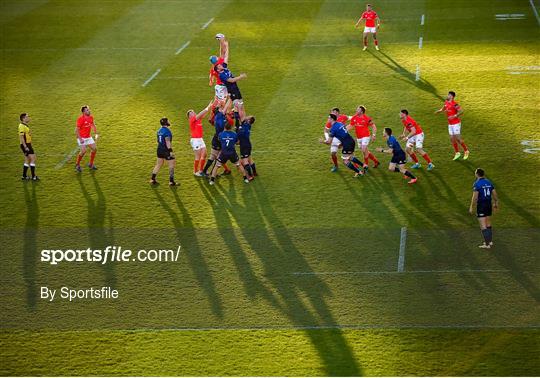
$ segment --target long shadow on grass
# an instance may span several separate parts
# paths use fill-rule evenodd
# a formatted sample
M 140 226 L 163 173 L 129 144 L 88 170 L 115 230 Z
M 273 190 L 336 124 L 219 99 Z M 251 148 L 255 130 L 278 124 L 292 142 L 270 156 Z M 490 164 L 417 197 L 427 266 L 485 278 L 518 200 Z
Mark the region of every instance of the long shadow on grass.
M 27 305 L 30 310 L 35 310 L 38 292 L 37 294 L 35 279 L 36 264 L 38 255 L 37 248 L 37 236 L 39 221 L 39 208 L 36 193 L 36 182 L 23 182 L 25 202 L 27 207 L 26 212 L 27 214 L 24 232 L 23 251 L 23 274 L 27 290 Z M 31 184 L 31 190 L 29 187 Z
M 427 80 L 420 78 L 417 82 L 416 78 L 416 74 L 409 71 L 404 67 L 397 62 L 393 58 L 382 51 L 372 52 L 374 51 L 368 51 L 371 55 L 384 65 L 403 77 L 403 79 L 400 79 L 418 88 L 423 91 L 427 92 L 431 94 L 436 98 L 444 102 L 444 98 L 438 94 L 436 88 Z
M 362 372 L 356 361 L 351 349 L 343 335 L 342 329 L 322 330 L 314 329 L 320 326 L 336 327 L 338 324 L 324 298 L 331 295 L 329 288 L 321 279 L 314 275 L 307 280 L 300 280 L 290 274 L 291 267 L 299 271 L 309 273 L 313 271 L 294 243 L 287 228 L 273 210 L 263 183 L 254 182 L 244 189 L 244 193 L 250 193 L 254 198 L 253 202 L 248 202 L 250 214 L 249 221 L 243 217 L 243 211 L 236 202 L 234 192 L 225 193 L 218 188 L 203 191 L 207 197 L 212 197 L 214 206 L 222 210 L 216 213 L 216 220 L 223 225 L 232 225 L 231 219 L 227 220 L 221 219 L 227 217 L 234 219 L 251 251 L 262 263 L 265 281 L 270 285 L 274 295 L 260 285 L 249 263 L 241 250 L 233 250 L 239 245 L 233 234 L 234 230 L 228 229 L 220 231 L 225 237 L 228 247 L 232 249 L 230 253 L 239 255 L 234 258 L 238 270 L 242 272 L 241 279 L 247 279 L 246 286 L 255 283 L 257 290 L 297 328 L 314 327 L 304 331 L 317 351 L 329 376 L 359 376 Z M 255 219 L 257 224 L 268 224 L 267 228 L 262 230 L 250 228 L 251 222 Z
M 171 189 L 175 200 L 175 204 L 182 214 L 183 220 L 181 221 L 176 212 L 165 200 L 159 192 L 160 187 L 154 187 L 153 190 L 156 197 L 162 207 L 169 215 L 177 234 L 178 240 L 181 246 L 190 246 L 183 248 L 189 263 L 200 285 L 207 295 L 213 314 L 220 318 L 223 318 L 223 307 L 221 299 L 216 290 L 216 287 L 210 271 L 200 248 L 196 233 L 194 231 L 192 220 L 189 214 L 186 210 L 175 188 Z
M 107 210 L 105 196 L 96 178 L 96 174 L 91 171 L 90 175 L 97 197 L 95 200 L 86 188 L 80 173 L 77 177 L 83 195 L 87 202 L 87 222 L 89 242 L 91 250 L 102 249 L 106 246 L 115 246 L 115 240 L 112 228 L 106 229 L 105 225 Z M 106 264 L 100 264 L 104 271 L 106 287 L 116 288 L 117 283 L 114 263 L 111 262 Z

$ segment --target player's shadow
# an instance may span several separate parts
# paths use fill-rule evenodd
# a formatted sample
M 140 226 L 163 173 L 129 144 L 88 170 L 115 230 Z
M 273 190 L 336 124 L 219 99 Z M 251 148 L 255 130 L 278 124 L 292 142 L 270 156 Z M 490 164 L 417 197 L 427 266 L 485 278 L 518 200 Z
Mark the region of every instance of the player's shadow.
M 262 264 L 264 278 L 273 293 L 271 304 L 285 316 L 287 317 L 293 326 L 303 330 L 317 351 L 328 376 L 360 376 L 362 372 L 344 335 L 332 313 L 326 299 L 331 293 L 327 285 L 315 274 L 309 265 L 295 245 L 287 228 L 273 210 L 268 196 L 265 191 L 263 181 L 259 178 L 244 189 L 244 194 L 252 199 L 247 206 L 254 205 L 246 209 L 241 209 L 232 197 L 234 193 L 229 193 L 227 198 L 219 189 L 213 194 L 214 205 L 227 211 L 219 212 L 219 217 L 228 216 L 234 220 L 252 252 Z M 309 274 L 303 277 L 292 275 L 292 269 Z M 251 269 L 250 265 L 237 267 L 238 270 Z M 253 228 L 253 224 L 268 225 L 264 228 Z M 234 260 L 238 264 L 244 264 L 244 260 Z M 249 210 L 249 217 L 244 216 L 245 210 Z M 254 276 L 254 272 L 249 272 L 248 278 Z M 327 330 L 317 329 L 325 327 L 332 328 Z M 273 300 L 274 296 L 278 297 L 279 301 Z
M 114 233 L 112 227 L 106 228 L 106 224 L 107 209 L 105 196 L 99 184 L 94 172 L 90 172 L 90 176 L 94 187 L 96 197 L 95 199 L 85 186 L 81 173 L 77 175 L 82 194 L 87 202 L 87 225 L 89 245 L 92 250 L 100 250 L 108 246 L 115 246 L 115 240 Z M 104 269 L 105 280 L 105 284 L 113 289 L 117 287 L 117 282 L 114 264 L 112 261 L 105 264 L 98 264 Z M 111 226 L 112 224 L 112 219 L 109 220 Z M 110 218 L 113 216 L 109 214 Z
M 205 292 L 211 306 L 213 314 L 221 319 L 224 315 L 223 310 L 223 305 L 210 271 L 200 248 L 196 232 L 194 229 L 193 223 L 189 214 L 186 210 L 177 192 L 176 188 L 172 188 L 171 191 L 175 199 L 175 207 L 179 209 L 182 214 L 182 219 L 181 221 L 176 211 L 167 202 L 162 196 L 159 191 L 164 189 L 159 187 L 153 187 L 154 194 L 163 209 L 168 213 L 177 234 L 177 238 L 185 253 L 189 264 L 196 277 L 199 284 Z
M 382 51 L 372 52 L 374 51 L 367 51 L 376 59 L 384 65 L 401 76 L 403 81 L 415 86 L 421 90 L 429 93 L 441 101 L 446 100 L 438 94 L 436 88 L 428 81 L 420 77 L 419 80 L 416 80 L 416 74 L 408 70 L 391 57 Z
M 38 200 L 36 194 L 36 187 L 37 183 L 33 182 L 23 182 L 24 190 L 24 195 L 26 206 L 26 221 L 23 236 L 23 275 L 26 285 L 26 289 L 27 305 L 30 310 L 35 310 L 38 293 L 36 287 L 35 277 L 36 273 L 36 265 L 38 256 L 37 245 L 37 237 L 39 222 L 39 209 Z

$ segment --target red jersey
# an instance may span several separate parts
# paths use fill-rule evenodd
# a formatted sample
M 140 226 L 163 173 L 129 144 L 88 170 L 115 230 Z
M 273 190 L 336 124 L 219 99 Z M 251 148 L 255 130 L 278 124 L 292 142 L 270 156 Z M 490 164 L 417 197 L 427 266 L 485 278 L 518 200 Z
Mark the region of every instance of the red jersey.
M 357 139 L 368 137 L 372 134 L 370 134 L 369 126 L 373 124 L 372 119 L 366 115 L 365 114 L 361 115 L 355 114 L 351 119 L 351 125 L 355 127 L 355 131 Z
M 195 115 L 194 115 L 189 118 L 189 124 L 190 128 L 191 138 L 202 138 L 203 136 L 203 132 L 202 121 L 201 119 L 197 119 Z
M 444 104 L 444 109 L 446 113 L 447 117 L 455 116 L 461 108 L 460 108 L 459 104 L 454 101 L 454 100 L 450 101 L 446 100 Z M 461 121 L 459 117 L 454 117 L 456 118 L 448 118 L 448 124 L 452 125 L 460 123 Z
M 82 114 L 77 120 L 77 125 L 79 136 L 82 138 L 90 138 L 91 134 L 91 129 L 94 124 L 94 120 L 92 115 L 88 116 L 84 114 Z
M 214 77 L 216 81 L 216 85 L 223 85 L 222 81 L 220 80 L 219 73 L 215 71 L 215 67 L 219 64 L 223 64 L 224 62 L 224 60 L 221 56 L 216 63 L 217 64 L 212 65 L 210 71 L 209 70 L 210 75 Z
M 345 124 L 349 121 L 349 116 L 348 116 L 344 114 L 339 114 L 341 115 L 337 116 L 337 122 Z M 326 125 L 325 123 L 325 128 L 328 129 L 332 128 L 331 127 L 331 125 L 329 121 L 327 121 Z
M 423 133 L 423 131 L 419 124 L 413 119 L 409 116 L 406 117 L 406 118 L 402 120 L 403 125 L 404 125 L 408 132 L 410 132 L 414 126 L 415 129 L 415 135 L 417 135 Z
M 365 26 L 368 27 L 374 27 L 376 26 L 375 21 L 378 17 L 377 13 L 372 10 L 370 11 L 366 11 L 362 14 L 361 19 L 365 19 Z

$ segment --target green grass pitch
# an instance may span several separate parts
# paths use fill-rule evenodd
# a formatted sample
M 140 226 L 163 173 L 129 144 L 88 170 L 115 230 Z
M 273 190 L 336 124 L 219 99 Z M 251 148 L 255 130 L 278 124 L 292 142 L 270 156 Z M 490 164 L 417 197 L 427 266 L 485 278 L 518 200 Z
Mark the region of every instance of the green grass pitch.
M 95 0 L 1 0 L 0 165 L 1 241 L 0 375 L 540 375 L 539 181 L 540 155 L 540 22 L 528 0 L 437 1 L 433 0 L 378 0 L 373 3 L 382 20 L 381 51 L 362 51 L 360 32 L 353 27 L 365 3 L 351 0 Z M 193 176 L 186 110 L 204 108 L 214 93 L 207 83 L 208 57 L 216 52 L 218 31 L 230 39 L 232 72 L 249 74 L 240 84 L 248 112 L 257 116 L 252 138 L 259 177 L 247 186 L 236 174 L 219 179 L 215 188 Z M 356 181 L 344 167 L 331 174 L 328 147 L 317 144 L 328 109 L 338 106 L 350 114 L 363 103 L 379 128 L 401 129 L 398 113 L 405 106 L 426 131 L 425 147 L 437 165 L 434 171 L 418 170 L 419 183 L 412 186 L 385 168 L 390 157 L 377 154 L 384 164 Z M 109 244 L 133 249 L 182 247 L 179 261 L 172 263 L 65 263 L 53 266 L 40 261 L 39 251 L 50 248 L 103 248 Z M 476 219 L 467 212 L 475 167 L 483 167 L 499 192 L 502 208 L 493 218 L 496 248 L 486 252 L 477 248 L 481 240 Z M 147 183 L 155 158 L 155 133 L 161 116 L 172 119 L 179 188 L 151 187 Z M 100 135 L 95 173 L 73 171 L 74 125 L 82 104 L 91 105 Z M 453 162 L 445 116 L 434 114 L 448 90 L 455 90 L 464 109 L 463 135 L 471 150 L 470 160 Z M 121 293 L 117 300 L 48 303 L 39 298 L 40 286 L 113 286 Z M 40 183 L 19 181 L 22 160 L 16 132 L 20 112 L 29 112 Z M 397 272 L 401 228 L 407 227 L 404 272 Z M 205 141 L 209 145 L 212 130 L 205 120 Z M 142 86 L 160 68 L 158 76 Z

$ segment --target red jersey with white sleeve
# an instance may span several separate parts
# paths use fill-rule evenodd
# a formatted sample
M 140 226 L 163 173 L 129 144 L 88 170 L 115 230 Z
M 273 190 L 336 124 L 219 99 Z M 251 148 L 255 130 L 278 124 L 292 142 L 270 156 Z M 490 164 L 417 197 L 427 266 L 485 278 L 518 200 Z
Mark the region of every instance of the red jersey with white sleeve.
M 449 125 L 453 125 L 461 123 L 461 121 L 459 117 L 451 118 L 449 117 L 455 116 L 461 108 L 460 107 L 458 103 L 457 103 L 453 100 L 450 101 L 446 100 L 444 104 L 444 111 L 445 111 L 448 118 L 448 123 Z
M 375 21 L 378 17 L 377 13 L 372 10 L 370 11 L 366 11 L 361 15 L 361 19 L 364 19 L 365 21 L 365 27 L 376 27 Z
M 414 126 L 415 129 L 415 135 L 417 135 L 423 133 L 423 131 L 419 124 L 413 119 L 409 116 L 408 116 L 404 119 L 402 119 L 402 122 L 405 127 L 409 133 L 411 131 Z
M 203 132 L 202 121 L 201 119 L 197 119 L 196 115 L 194 115 L 189 118 L 189 124 L 190 128 L 191 138 L 202 138 L 203 136 Z
M 90 138 L 91 136 L 91 129 L 93 125 L 94 127 L 94 121 L 93 116 L 89 115 L 89 116 L 82 114 L 77 120 L 77 127 L 80 138 Z
M 216 63 L 217 64 L 212 65 L 209 72 L 210 75 L 215 78 L 216 85 L 223 85 L 223 84 L 219 76 L 219 73 L 215 71 L 215 67 L 219 64 L 223 64 L 224 62 L 224 60 L 221 56 Z
M 369 128 L 373 123 L 371 118 L 365 114 L 360 115 L 356 114 L 351 118 L 351 125 L 355 127 L 355 131 L 357 139 L 371 136 Z
M 337 122 L 345 124 L 349 121 L 349 116 L 344 114 L 339 114 L 341 115 L 337 116 Z M 331 127 L 332 126 L 328 120 L 326 124 L 325 123 L 325 128 L 329 130 Z

